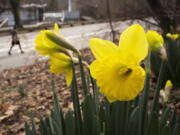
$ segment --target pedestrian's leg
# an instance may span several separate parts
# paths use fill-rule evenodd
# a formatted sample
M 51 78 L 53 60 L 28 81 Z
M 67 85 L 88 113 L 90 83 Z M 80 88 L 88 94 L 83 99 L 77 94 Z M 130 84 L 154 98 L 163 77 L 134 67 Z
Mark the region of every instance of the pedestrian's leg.
M 18 42 L 19 49 L 21 50 L 21 53 L 25 53 L 24 52 L 22 49 L 20 42 Z
M 11 46 L 9 50 L 8 54 L 11 55 L 11 51 L 14 45 L 15 44 L 11 44 Z

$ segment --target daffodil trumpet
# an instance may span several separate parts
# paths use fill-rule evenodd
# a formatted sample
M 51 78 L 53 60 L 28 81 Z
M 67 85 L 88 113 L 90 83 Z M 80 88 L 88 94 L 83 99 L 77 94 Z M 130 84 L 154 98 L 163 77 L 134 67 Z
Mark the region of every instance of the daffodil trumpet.
M 55 54 L 51 54 L 50 57 L 50 71 L 56 74 L 58 74 L 65 73 L 66 75 L 66 84 L 69 86 L 71 84 L 73 77 L 73 72 L 72 74 L 73 70 L 72 72 L 73 68 L 72 70 L 73 66 L 73 62 L 72 58 L 62 53 L 53 53 Z

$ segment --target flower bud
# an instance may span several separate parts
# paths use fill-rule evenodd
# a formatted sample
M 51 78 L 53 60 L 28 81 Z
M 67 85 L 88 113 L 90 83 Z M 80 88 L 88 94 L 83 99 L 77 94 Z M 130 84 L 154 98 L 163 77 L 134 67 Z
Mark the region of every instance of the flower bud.
M 166 103 L 168 102 L 169 97 L 170 93 L 170 89 L 171 90 L 173 85 L 172 84 L 170 80 L 169 79 L 166 83 L 164 90 L 160 90 L 160 95 L 162 99 L 163 102 Z
M 149 47 L 150 47 L 152 51 L 159 51 L 159 49 L 163 46 L 164 42 L 163 38 L 160 34 L 155 31 L 151 30 L 148 30 L 146 34 L 147 39 L 148 41 Z
M 159 55 L 162 59 L 166 59 L 167 58 L 167 54 L 165 49 L 163 45 L 164 44 L 164 40 L 162 36 L 158 33 L 157 32 L 152 30 L 148 30 L 146 34 L 146 35 L 150 49 L 153 51 L 158 52 Z
M 63 48 L 73 51 L 75 53 L 79 54 L 79 51 L 74 47 L 72 46 L 74 45 L 72 45 L 64 39 L 56 34 L 52 32 L 48 32 L 47 31 L 46 36 L 51 42 L 53 42 L 58 45 L 62 47 Z

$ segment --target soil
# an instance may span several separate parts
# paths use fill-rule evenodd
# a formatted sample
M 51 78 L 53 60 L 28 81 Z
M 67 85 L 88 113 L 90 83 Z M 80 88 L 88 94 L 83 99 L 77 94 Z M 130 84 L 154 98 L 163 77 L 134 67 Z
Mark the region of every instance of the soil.
M 44 61 L 28 66 L 23 66 L 15 69 L 5 70 L 0 73 L 0 131 L 0 135 L 24 135 L 24 124 L 26 121 L 30 121 L 33 116 L 37 123 L 41 117 L 49 114 L 52 107 L 52 89 L 51 91 L 52 85 L 51 86 L 52 80 L 54 80 L 56 88 L 59 98 L 60 104 L 64 112 L 72 108 L 72 105 L 70 91 L 70 87 L 66 86 L 64 75 L 55 75 L 49 71 L 49 61 Z M 93 58 L 88 48 L 81 51 L 85 60 L 90 63 L 93 59 Z M 77 66 L 77 74 L 79 77 L 79 70 Z M 82 98 L 81 89 L 80 90 L 80 98 Z M 80 88 L 81 88 L 80 81 L 78 81 Z M 77 79 L 80 80 L 80 78 Z

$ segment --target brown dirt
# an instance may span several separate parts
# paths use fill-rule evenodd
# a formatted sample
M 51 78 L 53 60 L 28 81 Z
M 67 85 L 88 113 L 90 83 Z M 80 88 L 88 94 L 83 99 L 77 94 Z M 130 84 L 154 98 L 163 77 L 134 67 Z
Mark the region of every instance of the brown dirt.
M 61 106 L 65 112 L 68 108 L 72 108 L 71 98 L 70 93 L 70 88 L 65 85 L 64 75 L 55 75 L 49 71 L 49 61 L 44 61 L 30 66 L 23 66 L 15 69 L 5 70 L 2 72 L 0 72 L 0 129 L 0 135 L 20 135 L 24 134 L 24 123 L 29 120 L 33 117 L 35 117 L 35 121 L 38 122 L 40 117 L 44 116 L 49 114 L 52 107 L 52 98 L 51 81 L 54 80 L 56 85 L 56 89 L 59 97 Z M 85 60 L 89 62 L 93 60 L 90 51 L 87 49 L 85 49 L 81 51 L 84 56 Z M 77 75 L 79 71 L 77 67 Z

